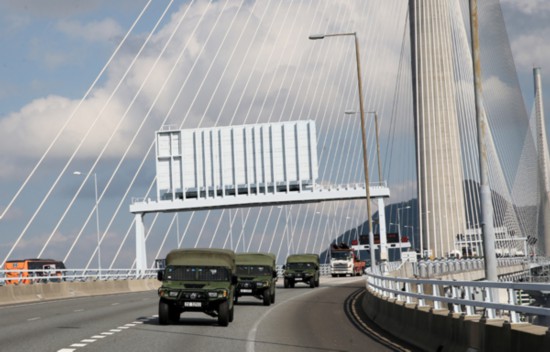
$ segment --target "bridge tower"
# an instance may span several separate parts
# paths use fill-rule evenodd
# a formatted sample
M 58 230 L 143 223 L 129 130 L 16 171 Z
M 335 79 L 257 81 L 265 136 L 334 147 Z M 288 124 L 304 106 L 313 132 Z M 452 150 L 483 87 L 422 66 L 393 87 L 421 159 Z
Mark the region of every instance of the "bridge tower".
M 416 145 L 417 155 L 417 175 L 420 218 L 420 232 L 422 236 L 422 250 L 431 250 L 432 255 L 438 257 L 447 255 L 455 246 L 455 240 L 458 234 L 464 234 L 466 229 L 461 148 L 453 69 L 453 59 L 450 8 L 450 2 L 445 0 L 409 0 L 411 42 Z
M 535 95 L 536 131 L 536 139 L 538 154 L 538 163 L 540 172 L 539 177 L 541 190 L 540 194 L 541 196 L 539 209 L 539 239 L 542 243 L 538 247 L 543 249 L 545 256 L 550 256 L 550 187 L 549 162 L 550 161 L 547 141 L 545 121 L 540 68 L 533 68 L 534 77 Z

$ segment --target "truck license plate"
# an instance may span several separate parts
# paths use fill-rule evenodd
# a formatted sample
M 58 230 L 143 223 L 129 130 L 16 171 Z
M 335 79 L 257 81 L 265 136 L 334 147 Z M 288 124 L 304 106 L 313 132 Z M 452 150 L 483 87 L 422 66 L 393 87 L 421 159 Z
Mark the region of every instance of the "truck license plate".
M 241 289 L 240 292 L 243 293 L 252 293 L 252 289 Z
M 184 306 L 187 307 L 201 307 L 201 302 L 184 302 Z

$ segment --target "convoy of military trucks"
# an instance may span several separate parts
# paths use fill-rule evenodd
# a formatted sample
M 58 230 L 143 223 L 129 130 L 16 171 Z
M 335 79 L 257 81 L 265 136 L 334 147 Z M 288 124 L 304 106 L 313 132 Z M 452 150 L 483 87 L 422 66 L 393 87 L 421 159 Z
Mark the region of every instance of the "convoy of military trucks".
M 159 324 L 164 325 L 178 323 L 181 314 L 187 312 L 201 312 L 217 319 L 219 326 L 227 326 L 234 318 L 234 306 L 239 303 L 239 297 L 249 296 L 260 300 L 263 305 L 268 306 L 275 303 L 276 287 L 278 276 L 275 254 L 269 253 L 236 253 L 231 250 L 219 249 L 175 249 L 168 253 L 165 259 L 158 261 L 159 265 L 158 278 L 162 283 L 158 290 L 159 300 Z M 320 259 L 318 254 L 294 254 L 287 257 L 283 270 L 284 288 L 294 288 L 296 283 L 302 283 L 314 288 L 319 286 L 320 270 Z

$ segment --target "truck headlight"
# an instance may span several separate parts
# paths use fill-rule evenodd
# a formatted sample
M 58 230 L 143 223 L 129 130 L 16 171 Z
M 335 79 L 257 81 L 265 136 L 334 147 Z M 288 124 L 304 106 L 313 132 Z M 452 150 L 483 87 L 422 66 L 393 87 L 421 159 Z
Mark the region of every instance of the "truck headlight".
M 178 291 L 170 291 L 169 293 L 169 297 L 177 297 L 178 295 Z
M 268 286 L 268 283 L 264 282 L 257 282 L 256 285 L 257 288 L 260 288 Z
M 222 291 L 218 291 L 208 292 L 208 296 L 211 298 L 223 298 L 227 297 L 228 293 L 227 290 L 220 290 Z

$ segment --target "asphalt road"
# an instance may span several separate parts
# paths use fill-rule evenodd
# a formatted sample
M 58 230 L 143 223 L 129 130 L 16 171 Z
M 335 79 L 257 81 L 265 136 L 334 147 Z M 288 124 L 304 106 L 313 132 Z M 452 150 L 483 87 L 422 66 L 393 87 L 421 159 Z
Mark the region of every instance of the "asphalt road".
M 277 287 L 276 302 L 268 308 L 252 297 L 241 297 L 235 309 L 235 320 L 226 327 L 217 326 L 217 320 L 201 313 L 183 313 L 177 325 L 162 326 L 158 324 L 158 299 L 156 291 L 95 297 L 0 307 L 0 351 L 57 351 L 61 352 L 110 351 L 234 351 L 259 352 L 282 351 L 288 352 L 301 351 L 402 351 L 406 350 L 380 337 L 354 314 L 354 299 L 365 286 L 362 278 L 322 278 L 320 287 L 312 289 L 301 284 L 292 289 Z

